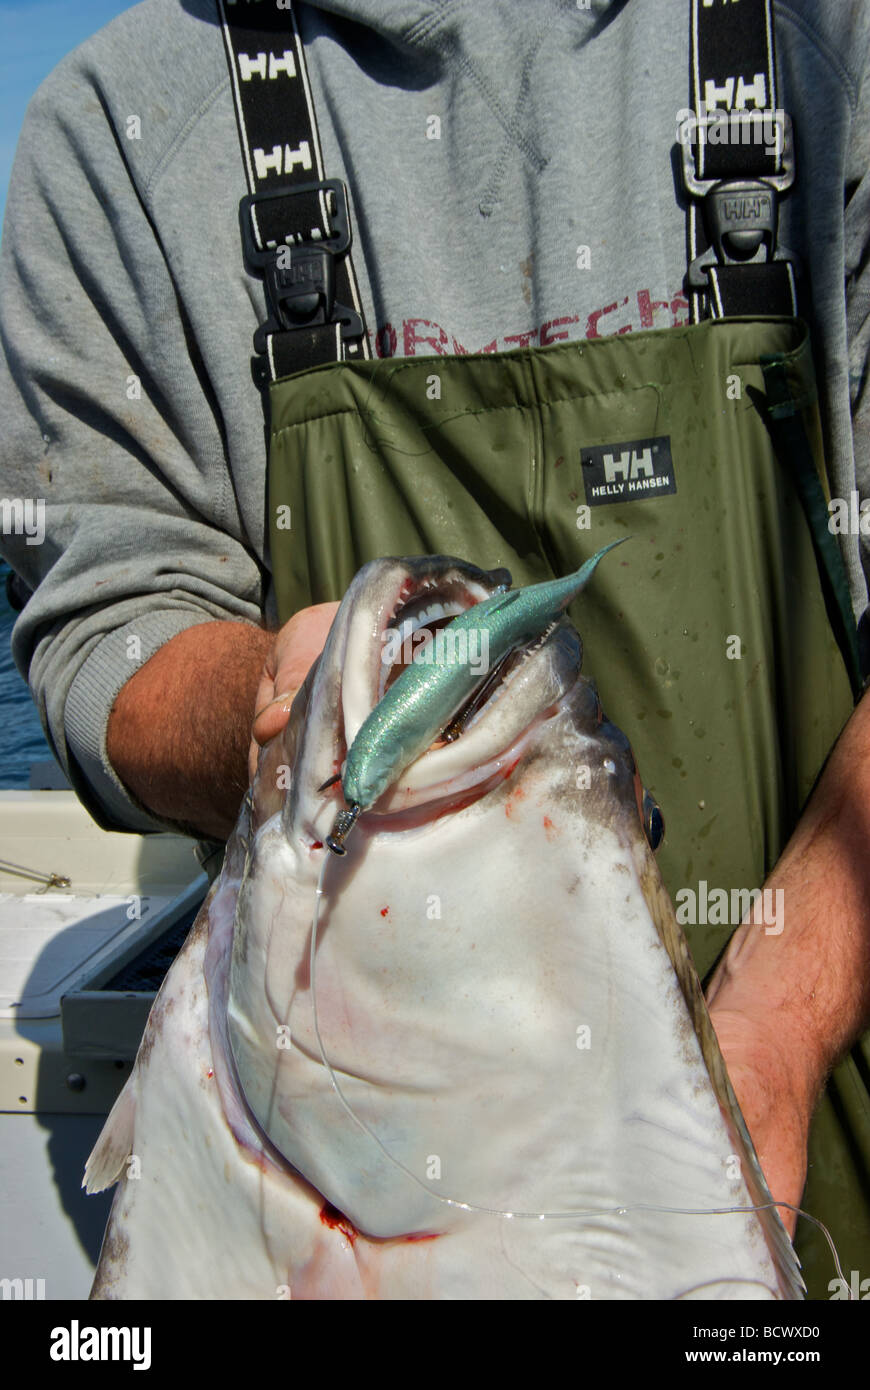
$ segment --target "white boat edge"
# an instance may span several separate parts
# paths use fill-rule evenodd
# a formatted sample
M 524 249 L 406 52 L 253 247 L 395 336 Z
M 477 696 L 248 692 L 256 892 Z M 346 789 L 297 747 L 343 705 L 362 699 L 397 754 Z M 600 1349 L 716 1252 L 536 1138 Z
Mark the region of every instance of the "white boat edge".
M 85 1160 L 128 1073 L 150 1001 L 146 993 L 100 993 L 100 986 L 199 903 L 208 885 L 191 838 L 170 834 L 144 836 L 105 831 L 96 825 L 71 790 L 0 790 L 0 1299 L 86 1299 L 112 1194 L 87 1198 L 80 1187 Z

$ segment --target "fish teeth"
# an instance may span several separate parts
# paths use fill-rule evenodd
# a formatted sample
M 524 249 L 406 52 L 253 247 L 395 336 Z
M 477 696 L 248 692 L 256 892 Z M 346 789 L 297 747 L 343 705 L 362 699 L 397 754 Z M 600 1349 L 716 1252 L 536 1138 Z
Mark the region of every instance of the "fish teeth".
M 430 623 L 446 617 L 452 618 L 466 611 L 462 606 L 454 602 L 436 602 L 426 607 L 412 617 L 407 618 L 402 621 L 398 628 L 394 625 L 387 629 L 388 634 L 399 633 L 403 642 L 413 633 Z
M 445 613 L 444 604 L 436 602 L 421 612 L 417 618 L 417 626 L 422 626 L 428 621 L 443 617 Z

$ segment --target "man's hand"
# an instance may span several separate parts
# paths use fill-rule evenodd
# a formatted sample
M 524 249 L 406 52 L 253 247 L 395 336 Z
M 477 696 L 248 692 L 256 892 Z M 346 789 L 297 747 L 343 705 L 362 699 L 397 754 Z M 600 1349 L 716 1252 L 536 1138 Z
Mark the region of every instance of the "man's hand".
M 256 741 L 265 743 L 286 724 L 292 697 L 321 648 L 338 605 L 330 602 L 299 611 L 277 634 L 240 622 L 209 621 L 184 630 L 165 644 L 124 684 L 113 706 L 107 729 L 107 754 L 112 767 L 138 802 L 155 815 L 191 833 L 224 840 L 232 831 L 250 778 L 251 726 L 257 712 Z
M 336 601 L 311 606 L 299 611 L 279 631 L 263 668 L 255 700 L 255 712 L 248 763 L 249 776 L 251 780 L 256 770 L 259 748 L 275 736 L 286 725 L 294 696 L 304 680 L 311 666 L 321 652 L 339 605 Z
M 799 1204 L 806 1176 L 808 1124 L 829 1072 L 870 1023 L 870 793 L 870 695 L 865 695 L 839 738 L 800 821 L 765 887 L 783 893 L 780 931 L 773 932 L 749 919 L 737 930 L 707 990 L 707 1002 L 729 1073 L 774 1199 Z M 796 1215 L 779 1209 L 787 1228 L 793 1232 Z
M 711 1015 L 728 1073 L 773 1198 L 796 1206 L 800 1204 L 806 1178 L 808 1130 L 816 1096 L 808 1096 L 800 1083 L 804 1071 L 785 1053 L 782 1040 L 767 1033 L 764 1027 L 743 1015 L 713 1007 Z M 789 1234 L 794 1237 L 798 1216 L 786 1207 L 779 1207 L 778 1212 Z

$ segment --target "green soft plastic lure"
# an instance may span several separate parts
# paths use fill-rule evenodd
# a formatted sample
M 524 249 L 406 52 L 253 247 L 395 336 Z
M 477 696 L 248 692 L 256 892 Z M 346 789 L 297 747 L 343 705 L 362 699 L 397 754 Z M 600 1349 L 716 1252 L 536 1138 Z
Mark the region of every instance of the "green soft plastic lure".
M 545 633 L 559 618 L 588 581 L 602 557 L 628 537 L 611 542 L 583 564 L 579 570 L 563 578 L 495 594 L 454 618 L 441 632 L 450 639 L 438 643 L 430 658 L 407 665 L 361 726 L 346 756 L 341 782 L 347 809 L 340 811 L 326 845 L 334 854 L 345 854 L 344 841 L 357 820 L 432 742 L 474 695 L 491 681 L 494 672 L 511 651 Z M 472 633 L 476 649 L 488 652 L 488 669 L 482 673 L 466 659 Z

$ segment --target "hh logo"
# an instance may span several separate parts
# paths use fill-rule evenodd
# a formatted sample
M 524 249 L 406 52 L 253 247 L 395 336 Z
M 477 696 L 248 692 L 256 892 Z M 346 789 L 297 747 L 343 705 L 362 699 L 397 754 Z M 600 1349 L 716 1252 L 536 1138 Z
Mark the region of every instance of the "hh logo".
M 321 263 L 307 259 L 304 259 L 294 263 L 291 255 L 290 264 L 283 269 L 282 284 L 286 286 L 295 285 L 306 285 L 316 288 L 325 285 L 326 273 Z
M 741 224 L 761 220 L 768 222 L 772 216 L 771 198 L 764 194 L 742 197 L 724 198 L 720 205 L 724 220 Z
M 619 479 L 625 480 L 638 478 L 639 476 L 650 477 L 654 476 L 654 471 L 651 448 L 647 447 L 641 451 L 624 449 L 617 458 L 613 453 L 604 453 L 603 460 L 606 481 L 611 484 Z
M 288 145 L 275 145 L 269 155 L 262 148 L 255 148 L 253 153 L 258 180 L 265 180 L 270 173 L 280 176 L 289 173 L 297 163 L 306 171 L 313 168 L 309 143 L 303 140 L 295 151 Z
M 714 80 L 705 80 L 704 89 L 704 102 L 708 110 L 723 107 L 728 110 L 744 110 L 747 106 L 747 98 L 751 98 L 756 109 L 763 110 L 767 108 L 767 91 L 765 74 L 761 72 L 755 74 L 751 83 L 742 76 L 736 77 L 728 76 L 720 87 Z
M 653 497 L 677 492 L 669 437 L 656 437 L 613 445 L 590 446 L 582 449 L 581 454 L 586 501 L 590 506 Z
M 273 80 L 282 73 L 291 78 L 296 76 L 296 66 L 292 50 L 284 50 L 282 58 L 270 53 L 260 52 L 252 58 L 249 54 L 239 53 L 238 59 L 241 81 L 250 82 L 256 73 L 262 80 Z

